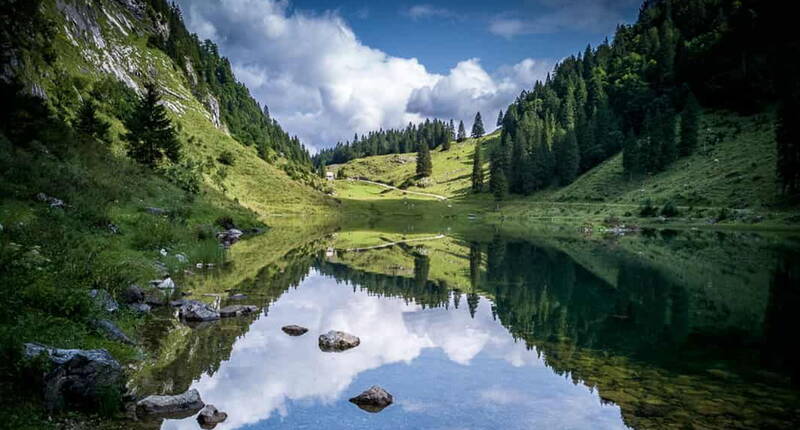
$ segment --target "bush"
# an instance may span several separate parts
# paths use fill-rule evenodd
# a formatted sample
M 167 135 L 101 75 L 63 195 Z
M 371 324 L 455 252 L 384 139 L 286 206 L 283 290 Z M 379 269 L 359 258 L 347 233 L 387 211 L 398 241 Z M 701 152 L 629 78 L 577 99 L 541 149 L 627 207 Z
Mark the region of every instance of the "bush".
M 217 161 L 222 164 L 229 166 L 233 166 L 235 162 L 235 158 L 234 154 L 230 151 L 229 150 L 225 150 L 221 152 L 217 158 Z
M 196 194 L 200 192 L 201 177 L 198 166 L 191 162 L 189 161 L 183 163 L 170 165 L 162 169 L 164 176 L 171 182 L 186 192 L 192 194 Z
M 652 203 L 651 199 L 647 198 L 645 201 L 641 207 L 640 205 L 639 214 L 640 217 L 651 217 L 656 216 L 658 211 L 656 207 Z
M 675 205 L 672 201 L 669 201 L 662 207 L 661 211 L 661 215 L 665 217 L 674 217 L 678 215 L 679 215 L 679 211 Z

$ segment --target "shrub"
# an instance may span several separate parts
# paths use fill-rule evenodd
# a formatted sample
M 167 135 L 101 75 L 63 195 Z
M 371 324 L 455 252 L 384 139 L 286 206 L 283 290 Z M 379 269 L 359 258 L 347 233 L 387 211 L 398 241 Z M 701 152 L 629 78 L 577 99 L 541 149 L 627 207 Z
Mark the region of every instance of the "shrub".
M 641 207 L 640 205 L 639 214 L 640 217 L 652 217 L 656 215 L 658 211 L 656 207 L 652 203 L 651 199 L 647 198 L 645 201 Z
M 235 162 L 235 158 L 234 154 L 230 151 L 229 150 L 225 150 L 221 152 L 217 158 L 217 161 L 222 164 L 229 166 L 233 166 Z
M 201 177 L 198 166 L 194 163 L 190 161 L 178 164 L 172 164 L 161 169 L 165 177 L 171 182 L 186 192 L 192 194 L 196 194 L 200 192 Z
M 675 205 L 672 201 L 669 201 L 662 207 L 661 211 L 661 215 L 665 217 L 674 217 L 678 215 L 679 215 L 679 211 Z

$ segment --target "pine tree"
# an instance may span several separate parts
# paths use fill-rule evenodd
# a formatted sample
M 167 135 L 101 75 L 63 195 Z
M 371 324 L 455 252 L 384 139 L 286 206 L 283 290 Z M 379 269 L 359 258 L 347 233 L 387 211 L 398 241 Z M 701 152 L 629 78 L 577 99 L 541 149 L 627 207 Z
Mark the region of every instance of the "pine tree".
M 681 120 L 681 135 L 679 152 L 682 157 L 690 154 L 696 149 L 699 140 L 700 114 L 700 107 L 698 102 L 693 93 L 689 92 L 685 108 Z
M 124 136 L 128 144 L 127 151 L 129 156 L 138 162 L 149 167 L 155 167 L 165 158 L 176 163 L 180 158 L 180 143 L 177 137 L 177 133 L 167 115 L 165 107 L 160 104 L 161 94 L 153 82 L 145 84 L 146 94 L 140 102 L 127 125 L 128 133 Z
M 463 121 L 460 121 L 458 129 L 457 138 L 457 142 L 462 142 L 467 139 L 466 138 L 466 134 L 464 125 Z
M 485 133 L 485 131 L 480 112 L 478 112 L 475 117 L 473 125 L 472 130 L 471 136 L 474 138 L 478 138 L 482 137 Z
M 484 178 L 483 165 L 482 161 L 480 144 L 476 140 L 473 158 L 472 183 L 472 191 L 477 193 L 482 191 L 484 186 Z
M 418 177 L 429 177 L 432 173 L 432 161 L 429 146 L 424 142 L 419 144 L 417 157 L 416 172 Z
M 78 132 L 84 135 L 98 140 L 107 144 L 110 140 L 109 134 L 110 124 L 98 117 L 96 103 L 92 100 L 86 97 L 79 108 L 77 121 L 75 128 Z
M 574 181 L 577 176 L 580 162 L 580 154 L 578 150 L 578 145 L 576 136 L 574 130 L 568 130 L 565 135 L 561 137 L 557 148 L 556 159 L 559 180 L 561 185 L 567 185 Z
M 502 108 L 499 112 L 499 113 L 496 125 L 497 127 L 501 127 L 503 125 L 503 121 L 504 115 L 503 116 L 503 111 Z
M 490 190 L 494 196 L 496 201 L 500 201 L 506 198 L 509 187 L 506 172 L 508 168 L 508 147 L 513 145 L 513 142 L 506 142 L 497 147 L 493 153 L 490 162 Z

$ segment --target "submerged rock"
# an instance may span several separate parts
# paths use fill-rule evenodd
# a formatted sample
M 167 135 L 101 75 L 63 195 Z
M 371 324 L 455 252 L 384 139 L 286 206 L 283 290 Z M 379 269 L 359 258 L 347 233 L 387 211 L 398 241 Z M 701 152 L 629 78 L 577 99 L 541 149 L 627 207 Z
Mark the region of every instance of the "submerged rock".
M 198 416 L 197 415 L 197 420 L 201 428 L 206 429 L 211 429 L 215 428 L 218 423 L 224 422 L 227 418 L 227 414 L 218 410 L 214 405 L 206 405 L 200 412 Z
M 304 327 L 296 325 L 289 325 L 282 327 L 282 331 L 291 336 L 300 336 L 304 334 L 308 331 L 308 329 Z
M 112 321 L 104 319 L 99 320 L 95 320 L 93 324 L 98 330 L 108 338 L 112 340 L 132 345 L 136 343 L 128 337 L 124 332 L 115 325 Z
M 104 290 L 93 289 L 89 291 L 89 295 L 94 301 L 96 305 L 105 311 L 111 313 L 115 312 L 119 309 L 119 305 L 113 298 L 110 293 Z
M 160 417 L 179 418 L 185 418 L 193 415 L 202 409 L 205 405 L 201 399 L 199 393 L 195 388 L 178 395 L 151 395 L 137 402 L 136 409 L 137 416 L 151 416 L 155 415 Z
M 319 347 L 322 351 L 329 352 L 339 352 L 356 347 L 360 344 L 360 339 L 353 335 L 344 332 L 331 330 L 329 332 L 319 336 Z
M 188 301 L 180 307 L 179 314 L 181 319 L 192 322 L 200 322 L 217 320 L 220 318 L 220 314 L 208 305 L 204 303 L 196 301 Z
M 235 317 L 256 312 L 258 311 L 258 307 L 251 305 L 233 305 L 222 308 L 219 312 L 220 316 L 224 318 L 231 317 Z
M 35 343 L 25 343 L 24 348 L 24 354 L 26 358 L 32 359 L 42 355 L 46 356 L 55 367 L 44 378 L 44 393 L 45 405 L 49 410 L 61 408 L 66 404 L 85 405 L 94 405 L 112 390 L 120 390 L 124 383 L 121 365 L 105 349 L 87 350 L 54 348 Z
M 374 413 L 379 412 L 393 403 L 393 396 L 379 386 L 372 386 L 372 387 L 353 398 L 349 399 L 349 401 L 357 405 L 363 410 Z

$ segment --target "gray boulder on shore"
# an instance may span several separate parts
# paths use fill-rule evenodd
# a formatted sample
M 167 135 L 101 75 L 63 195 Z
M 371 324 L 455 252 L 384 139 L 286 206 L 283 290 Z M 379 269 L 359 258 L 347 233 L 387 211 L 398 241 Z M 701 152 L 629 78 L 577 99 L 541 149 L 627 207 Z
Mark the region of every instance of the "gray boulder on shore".
M 322 351 L 329 352 L 341 352 L 355 347 L 360 344 L 360 339 L 353 335 L 340 331 L 332 330 L 319 336 L 319 347 Z
M 199 322 L 212 321 L 220 319 L 220 314 L 208 305 L 198 301 L 186 301 L 186 303 L 181 306 L 179 312 L 180 318 L 186 321 L 195 322 Z
M 88 350 L 55 348 L 36 343 L 25 343 L 24 348 L 24 356 L 30 360 L 43 355 L 55 366 L 44 378 L 44 398 L 46 408 L 50 410 L 62 408 L 66 403 L 79 406 L 97 404 L 109 390 L 120 390 L 124 383 L 122 367 L 105 349 Z
M 169 418 L 185 418 L 193 415 L 202 409 L 205 405 L 201 399 L 199 392 L 195 389 L 192 389 L 177 395 L 150 395 L 138 401 L 136 405 L 136 409 L 137 417 L 148 416 L 155 416 Z

